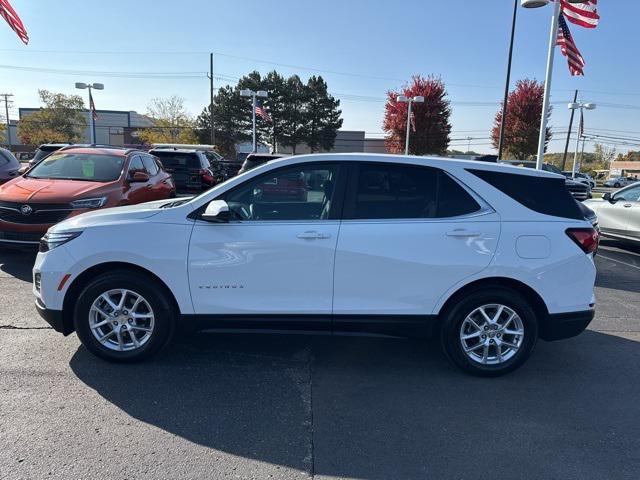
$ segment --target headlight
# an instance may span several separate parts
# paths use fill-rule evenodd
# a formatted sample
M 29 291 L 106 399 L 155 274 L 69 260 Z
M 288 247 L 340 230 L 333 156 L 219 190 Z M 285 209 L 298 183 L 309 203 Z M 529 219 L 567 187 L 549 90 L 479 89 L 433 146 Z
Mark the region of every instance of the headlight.
M 105 205 L 107 201 L 107 197 L 98 197 L 94 198 L 82 199 L 69 202 L 73 209 L 90 209 L 99 208 Z
M 59 233 L 47 232 L 44 236 L 40 241 L 39 246 L 39 252 L 46 252 L 66 243 L 79 236 L 83 232 L 79 231 L 73 232 L 65 232 Z

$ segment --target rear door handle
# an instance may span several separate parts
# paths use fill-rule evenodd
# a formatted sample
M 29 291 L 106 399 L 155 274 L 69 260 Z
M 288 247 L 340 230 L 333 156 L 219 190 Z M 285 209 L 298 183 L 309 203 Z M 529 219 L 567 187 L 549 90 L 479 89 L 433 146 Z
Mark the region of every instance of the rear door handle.
M 466 230 L 462 229 L 457 229 L 455 230 L 446 232 L 446 235 L 450 237 L 465 238 L 476 237 L 481 236 L 481 232 L 471 231 Z
M 331 237 L 331 235 L 329 234 L 325 234 L 315 231 L 307 231 L 297 235 L 297 238 L 302 239 L 327 239 Z

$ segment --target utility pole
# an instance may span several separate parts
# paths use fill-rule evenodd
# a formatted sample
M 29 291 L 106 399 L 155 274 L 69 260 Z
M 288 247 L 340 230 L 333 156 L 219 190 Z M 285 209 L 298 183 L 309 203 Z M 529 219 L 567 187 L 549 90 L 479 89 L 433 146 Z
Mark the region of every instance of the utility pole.
M 210 80 L 210 131 L 211 145 L 215 145 L 215 139 L 214 116 L 214 72 L 214 54 L 210 52 L 210 71 L 208 77 Z
M 503 103 L 502 108 L 502 113 L 499 136 L 498 149 L 498 160 L 502 160 L 502 156 L 504 147 L 504 139 L 507 111 L 507 107 L 510 83 L 511 70 L 512 64 L 513 49 L 515 33 L 517 13 L 518 4 L 518 0 L 514 0 L 514 8 L 512 18 L 512 24 L 509 49 L 506 79 Z
M 6 125 L 7 137 L 8 149 L 12 151 L 12 143 L 10 127 L 9 112 L 8 107 L 9 109 L 9 102 L 10 102 L 9 98 L 14 94 L 4 93 L 0 95 L 2 97 L 5 105 L 5 113 Z
M 572 129 L 573 121 L 574 119 L 575 109 L 571 109 L 570 121 L 568 129 L 567 137 L 563 156 L 561 168 L 562 171 L 565 171 L 566 162 Z M 574 95 L 573 103 L 577 103 L 578 91 L 576 88 Z

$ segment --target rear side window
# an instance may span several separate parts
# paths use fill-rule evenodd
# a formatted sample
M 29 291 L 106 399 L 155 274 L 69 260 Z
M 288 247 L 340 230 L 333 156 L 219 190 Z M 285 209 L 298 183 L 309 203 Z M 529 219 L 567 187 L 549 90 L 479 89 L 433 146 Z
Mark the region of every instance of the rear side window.
M 356 178 L 351 181 L 345 218 L 358 219 L 383 219 L 438 218 L 451 217 L 469 214 L 480 210 L 480 206 L 467 191 L 445 173 L 437 169 L 411 165 L 376 163 L 358 165 Z
M 157 174 L 159 170 L 154 158 L 146 155 L 141 157 L 145 168 L 150 175 L 153 176 Z
M 584 216 L 576 202 L 567 189 L 564 178 L 555 178 L 541 177 L 511 173 L 469 169 L 469 172 L 480 178 L 527 208 L 546 215 L 583 220 Z
M 200 169 L 201 165 L 199 157 L 195 154 L 166 152 L 153 152 L 153 154 L 159 158 L 164 168 L 170 170 Z

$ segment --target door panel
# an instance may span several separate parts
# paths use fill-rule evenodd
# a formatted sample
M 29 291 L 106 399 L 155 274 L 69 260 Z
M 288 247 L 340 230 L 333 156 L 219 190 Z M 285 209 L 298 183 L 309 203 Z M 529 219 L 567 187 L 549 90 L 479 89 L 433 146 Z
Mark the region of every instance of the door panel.
M 384 222 L 362 221 L 343 221 L 336 252 L 336 263 L 334 297 L 334 314 L 378 314 L 423 315 L 431 314 L 439 298 L 453 285 L 487 267 L 495 251 L 500 231 L 500 224 L 496 214 L 490 214 L 477 221 L 396 221 Z
M 339 227 L 339 221 L 284 223 L 277 222 L 244 222 L 224 224 L 196 223 L 191 237 L 189 260 L 189 276 L 195 312 L 199 314 L 274 314 L 278 313 L 297 314 L 331 314 L 334 256 Z

